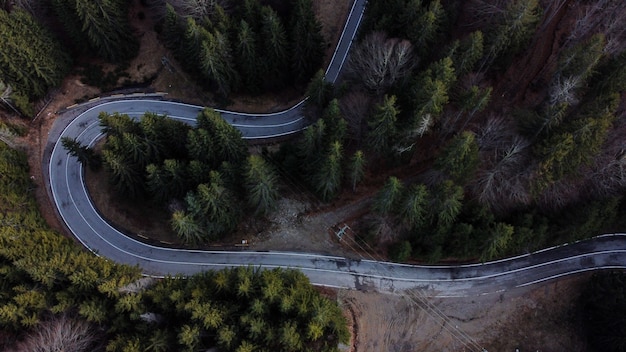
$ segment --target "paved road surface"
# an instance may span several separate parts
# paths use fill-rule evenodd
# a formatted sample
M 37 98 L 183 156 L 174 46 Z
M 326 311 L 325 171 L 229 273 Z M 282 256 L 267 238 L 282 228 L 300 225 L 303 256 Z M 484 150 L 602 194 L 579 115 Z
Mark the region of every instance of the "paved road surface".
M 603 236 L 594 240 L 547 250 L 528 255 L 490 263 L 460 266 L 414 266 L 301 253 L 236 251 L 199 251 L 163 248 L 148 245 L 125 236 L 103 220 L 93 206 L 84 185 L 82 168 L 75 158 L 69 157 L 58 141 L 63 136 L 75 138 L 83 143 L 92 144 L 101 136 L 97 116 L 100 111 L 125 113 L 137 117 L 147 110 L 192 123 L 201 107 L 178 103 L 145 99 L 104 102 L 89 109 L 66 125 L 56 127 L 49 137 L 51 152 L 46 170 L 54 203 L 67 227 L 85 246 L 97 254 L 121 263 L 141 266 L 146 274 L 158 276 L 170 274 L 192 274 L 201 271 L 241 265 L 255 265 L 268 268 L 279 267 L 297 268 L 303 271 L 314 284 L 355 289 L 394 291 L 410 288 L 421 288 L 434 296 L 464 296 L 497 292 L 515 287 L 528 285 L 583 271 L 605 268 L 626 268 L 626 235 Z M 269 138 L 293 133 L 307 127 L 307 122 L 301 117 L 301 103 L 291 109 L 276 114 L 256 115 L 222 111 L 222 116 L 230 123 L 237 127 L 246 139 Z M 334 82 L 339 75 L 364 8 L 365 0 L 356 0 L 345 29 L 327 73 L 327 79 Z

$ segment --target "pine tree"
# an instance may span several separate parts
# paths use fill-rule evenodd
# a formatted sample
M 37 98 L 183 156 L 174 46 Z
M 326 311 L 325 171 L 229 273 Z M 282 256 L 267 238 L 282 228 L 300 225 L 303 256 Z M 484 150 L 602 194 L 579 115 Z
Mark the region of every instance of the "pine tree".
M 368 143 L 371 149 L 377 153 L 382 154 L 389 154 L 391 151 L 398 132 L 397 131 L 396 123 L 399 112 L 398 108 L 396 106 L 396 97 L 392 95 L 393 96 L 385 96 L 383 103 L 380 105 L 376 106 L 375 112 L 372 115 L 368 120 L 369 131 L 368 134 Z
M 339 103 L 337 99 L 332 99 L 328 104 L 325 109 L 321 118 L 325 121 L 327 134 L 325 133 L 324 139 L 331 143 L 336 141 L 343 142 L 347 129 L 347 123 L 341 114 L 341 111 L 339 107 Z
M 226 36 L 218 31 L 213 33 L 209 33 L 202 42 L 199 57 L 200 66 L 202 70 L 202 74 L 211 82 L 216 86 L 218 93 L 225 97 L 229 95 L 232 90 L 236 89 L 239 83 L 239 76 L 235 69 L 230 50 L 230 45 Z
M 89 167 L 93 171 L 97 171 L 101 165 L 101 160 L 99 156 L 93 150 L 93 149 L 83 145 L 75 139 L 67 137 L 63 137 L 61 140 L 63 147 L 67 150 L 69 154 L 77 158 L 80 163 Z
M 12 88 L 12 96 L 15 100 L 13 105 L 19 106 L 28 104 L 18 104 L 17 99 L 25 96 L 26 100 L 43 96 L 49 88 L 58 85 L 69 70 L 71 60 L 58 41 L 27 13 L 22 10 L 16 9 L 10 13 L 0 10 L 0 71 L 1 81 L 8 85 Z
M 308 107 L 312 107 L 321 108 L 327 106 L 332 96 L 333 86 L 325 80 L 325 75 L 324 71 L 320 69 L 313 77 L 309 83 L 306 94 L 308 98 L 306 103 Z
M 75 44 L 79 49 L 84 42 L 100 57 L 113 62 L 117 62 L 133 58 L 137 53 L 139 47 L 137 39 L 133 35 L 128 20 L 128 2 L 113 0 L 101 0 L 97 2 L 78 0 L 53 0 L 53 6 L 55 11 L 68 32 L 75 41 Z
M 262 48 L 264 49 L 262 57 L 264 77 L 267 87 L 271 89 L 275 89 L 286 82 L 286 72 L 285 67 L 288 67 L 288 45 L 286 33 L 283 25 L 277 13 L 267 5 L 262 8 L 262 21 L 261 34 L 263 39 Z
M 373 206 L 375 212 L 381 215 L 387 215 L 392 213 L 398 206 L 401 199 L 403 195 L 404 190 L 404 186 L 400 180 L 396 177 L 392 176 L 387 181 L 383 187 L 376 196 L 374 201 Z
M 403 199 L 400 210 L 400 215 L 403 221 L 411 228 L 420 228 L 426 225 L 429 218 L 430 210 L 429 206 L 430 198 L 430 194 L 426 186 L 422 184 L 411 186 L 405 198 Z
M 421 74 L 417 84 L 414 89 L 416 107 L 414 111 L 413 124 L 420 130 L 419 134 L 423 136 L 443 112 L 444 106 L 449 102 L 449 92 L 456 79 L 452 58 L 447 57 L 430 65 L 428 69 Z
M 435 163 L 435 167 L 442 171 L 457 183 L 462 183 L 472 176 L 479 162 L 478 148 L 474 133 L 465 131 L 453 139 L 445 148 L 442 154 L 437 159 Z
M 437 228 L 439 232 L 448 230 L 451 225 L 455 222 L 462 209 L 462 202 L 464 195 L 462 187 L 456 185 L 450 180 L 445 180 L 437 185 L 433 193 L 434 198 L 431 210 L 433 214 L 436 214 L 437 222 Z
M 237 65 L 242 78 L 243 88 L 249 92 L 256 93 L 260 91 L 261 81 L 260 73 L 261 69 L 258 63 L 258 53 L 257 46 L 258 38 L 254 30 L 245 20 L 241 20 L 238 30 L 237 36 L 236 47 L 235 51 L 237 60 Z
M 249 205 L 254 209 L 256 214 L 264 215 L 268 213 L 276 207 L 278 197 L 277 182 L 277 177 L 275 173 L 261 156 L 255 155 L 248 156 L 245 177 Z
M 314 176 L 314 186 L 316 191 L 324 201 L 328 201 L 336 196 L 339 191 L 341 186 L 342 174 L 343 147 L 340 141 L 333 141 L 319 169 Z
M 356 187 L 363 179 L 365 175 L 365 171 L 366 161 L 364 154 L 361 150 L 357 150 L 354 154 L 350 161 L 348 174 L 349 180 L 350 185 L 353 192 L 356 191 Z
M 321 33 L 321 26 L 315 17 L 313 12 L 311 0 L 296 0 L 292 11 L 290 29 L 290 49 L 291 71 L 298 83 L 306 82 L 321 65 L 324 51 L 324 39 Z

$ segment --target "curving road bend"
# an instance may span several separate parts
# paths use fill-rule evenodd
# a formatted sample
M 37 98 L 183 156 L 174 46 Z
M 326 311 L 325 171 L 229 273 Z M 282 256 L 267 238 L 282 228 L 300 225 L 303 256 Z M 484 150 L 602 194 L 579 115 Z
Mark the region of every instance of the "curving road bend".
M 612 268 L 626 269 L 626 235 L 621 234 L 601 236 L 592 240 L 545 250 L 509 259 L 481 264 L 454 266 L 416 266 L 303 253 L 236 251 L 201 251 L 157 247 L 140 242 L 126 236 L 105 221 L 93 206 L 84 184 L 82 167 L 75 158 L 68 156 L 59 141 L 62 136 L 74 138 L 90 146 L 102 137 L 97 117 L 100 112 L 118 112 L 137 117 L 147 111 L 163 114 L 193 124 L 201 107 L 179 103 L 153 100 L 120 100 L 102 103 L 91 108 L 60 128 L 62 132 L 48 136 L 52 149 L 46 170 L 53 202 L 67 227 L 82 244 L 96 254 L 121 263 L 140 266 L 146 275 L 191 274 L 206 270 L 245 265 L 255 265 L 267 268 L 280 267 L 296 268 L 302 270 L 314 284 L 335 287 L 393 292 L 414 288 L 424 289 L 430 296 L 467 296 L 492 293 L 533 284 L 584 271 Z M 292 134 L 308 126 L 301 113 L 302 102 L 288 110 L 273 114 L 257 115 L 220 111 L 224 118 L 240 130 L 246 139 L 269 138 Z M 363 14 L 365 0 L 356 0 L 354 4 L 327 73 L 327 80 L 334 82 L 338 77 Z

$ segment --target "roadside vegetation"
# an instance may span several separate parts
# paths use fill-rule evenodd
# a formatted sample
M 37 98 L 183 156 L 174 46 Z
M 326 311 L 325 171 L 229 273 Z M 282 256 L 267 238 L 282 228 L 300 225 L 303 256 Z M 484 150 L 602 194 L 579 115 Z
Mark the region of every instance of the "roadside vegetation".
M 626 15 L 626 6 L 620 1 L 596 1 L 567 8 L 563 2 L 515 1 L 502 2 L 478 0 L 461 3 L 441 1 L 369 1 L 359 40 L 355 43 L 342 87 L 328 87 L 319 73 L 309 85 L 309 114 L 318 119 L 296 143 L 284 143 L 273 158 L 296 179 L 300 180 L 326 202 L 358 186 L 351 175 L 361 175 L 360 167 L 379 188 L 369 215 L 354 224 L 360 239 L 375 247 L 387 247 L 393 260 L 486 260 L 531 251 L 550 245 L 582 239 L 610 230 L 622 212 L 625 186 L 622 136 L 624 129 L 623 97 L 626 56 L 626 38 L 617 28 Z M 577 19 L 565 23 L 558 34 L 565 39 L 555 43 L 544 32 L 559 15 Z M 537 67 L 524 67 L 542 45 L 550 48 Z M 529 69 L 536 69 L 529 78 L 524 76 Z
M 625 186 L 622 140 L 624 114 L 621 93 L 624 89 L 625 37 L 614 25 L 626 16 L 626 7 L 617 1 L 599 0 L 613 15 L 605 17 L 595 4 L 567 8 L 560 2 L 547 6 L 538 1 L 493 2 L 477 0 L 462 4 L 439 1 L 370 1 L 340 88 L 326 83 L 321 69 L 308 82 L 306 113 L 314 123 L 299 137 L 260 155 L 249 156 L 244 143 L 213 112 L 204 112 L 199 130 L 147 115 L 138 123 L 127 121 L 104 127 L 109 137 L 101 158 L 116 190 L 128 196 L 161 203 L 172 215 L 171 224 L 183 243 L 199 245 L 233 231 L 243 217 L 241 204 L 248 203 L 250 215 L 265 216 L 274 209 L 282 182 L 295 185 L 323 203 L 334 202 L 363 185 L 377 188 L 370 213 L 353 223 L 359 239 L 376 248 L 385 248 L 391 260 L 487 260 L 535 250 L 546 246 L 585 238 L 613 229 L 624 207 L 622 200 Z M 295 39 L 303 22 L 318 32 L 319 26 L 309 11 L 310 2 L 298 1 L 273 8 L 269 4 L 250 0 L 241 2 L 213 2 L 203 7 L 183 1 L 162 4 L 161 35 L 188 70 L 195 71 L 208 82 L 207 88 L 225 97 L 238 86 L 261 91 L 296 83 L 287 76 L 302 82 L 320 65 L 316 55 L 309 64 L 287 63 L 272 55 L 295 50 Z M 577 18 L 564 24 L 559 33 L 564 39 L 554 46 L 540 33 L 557 17 Z M 534 59 L 531 48 L 550 46 L 532 79 L 518 76 L 527 73 L 523 63 Z M 275 75 L 275 62 L 308 75 Z M 318 52 L 321 39 L 316 35 L 302 52 Z M 165 135 L 176 136 L 181 143 L 167 143 Z M 280 40 L 282 44 L 261 42 L 260 38 Z M 254 60 L 260 67 L 248 67 Z
M 304 274 L 294 270 L 262 270 L 252 267 L 212 271 L 187 278 L 176 277 L 154 280 L 141 277 L 139 268 L 116 264 L 83 250 L 67 238 L 49 229 L 37 210 L 25 155 L 0 142 L 0 223 L 0 348 L 4 351 L 62 350 L 67 351 L 195 351 L 218 347 L 220 351 L 337 351 L 338 342 L 347 343 L 349 336 L 343 314 L 335 302 L 324 297 L 313 288 Z
M 183 243 L 197 245 L 220 238 L 234 229 L 245 214 L 270 215 L 279 199 L 281 182 L 294 183 L 323 203 L 341 202 L 344 196 L 366 187 L 373 189 L 371 211 L 351 224 L 360 240 L 398 261 L 483 261 L 593 236 L 623 226 L 626 160 L 623 141 L 625 128 L 626 36 L 622 29 L 626 14 L 626 3 L 619 0 L 592 0 L 569 6 L 569 1 L 497 0 L 370 0 L 340 86 L 326 84 L 321 65 L 325 44 L 309 0 L 277 1 L 266 0 L 170 1 L 143 1 L 149 10 L 136 16 L 155 16 L 161 40 L 172 52 L 177 61 L 222 103 L 235 93 L 255 94 L 307 87 L 306 115 L 314 123 L 297 138 L 253 156 L 239 134 L 212 110 L 203 111 L 195 128 L 149 113 L 137 121 L 118 114 L 100 116 L 107 139 L 101 155 L 71 139 L 62 141 L 68 151 L 91 168 L 107 171 L 115 190 L 130 197 L 159 204 L 171 212 L 170 224 Z M 261 271 L 251 267 L 206 273 L 189 279 L 167 278 L 138 289 L 139 269 L 117 265 L 86 252 L 49 229 L 36 210 L 24 155 L 0 143 L 0 322 L 5 348 L 28 349 L 52 341 L 65 350 L 145 351 L 202 350 L 217 346 L 221 351 L 306 350 L 332 351 L 348 337 L 340 309 L 314 291 L 302 274 L 294 271 Z M 116 64 L 118 69 L 104 74 L 97 65 L 83 65 L 83 79 L 109 90 L 116 87 L 128 62 L 138 54 L 138 35 L 129 21 L 130 1 L 0 0 L 0 104 L 7 112 L 33 116 L 34 103 L 60 84 L 78 56 Z M 605 323 L 620 310 L 622 276 L 594 279 L 586 306 L 593 344 L 622 346 Z
M 216 240 L 234 229 L 245 214 L 265 215 L 275 207 L 279 195 L 277 177 L 273 169 L 260 155 L 250 155 L 240 132 L 222 119 L 218 112 L 206 108 L 198 116 L 194 127 L 164 116 L 146 113 L 137 122 L 126 115 L 104 113 L 100 115 L 100 124 L 107 138 L 101 155 L 75 142 L 65 147 L 86 165 L 99 166 L 102 159 L 112 185 L 119 194 L 133 200 L 155 202 L 170 210 L 172 228 L 184 244 L 196 245 Z

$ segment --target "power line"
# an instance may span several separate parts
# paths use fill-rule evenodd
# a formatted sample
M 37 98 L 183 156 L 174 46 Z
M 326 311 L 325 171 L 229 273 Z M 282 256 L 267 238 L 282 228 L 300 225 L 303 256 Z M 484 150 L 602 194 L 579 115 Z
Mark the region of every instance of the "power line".
M 408 290 L 404 291 L 404 296 L 425 312 L 437 323 L 453 337 L 471 351 L 480 352 L 486 352 L 487 350 L 477 343 L 477 341 L 454 324 L 449 317 L 436 306 L 430 300 L 419 288 L 414 290 Z M 339 240 L 348 246 L 354 253 L 365 253 L 369 258 L 360 257 L 363 259 L 369 259 L 375 261 L 386 261 L 381 257 L 376 255 L 376 251 L 366 242 L 363 243 L 370 249 L 364 248 L 359 242 L 354 239 L 356 233 L 348 226 L 344 224 L 341 228 L 342 235 Z M 390 274 L 389 269 L 385 269 L 386 274 Z

